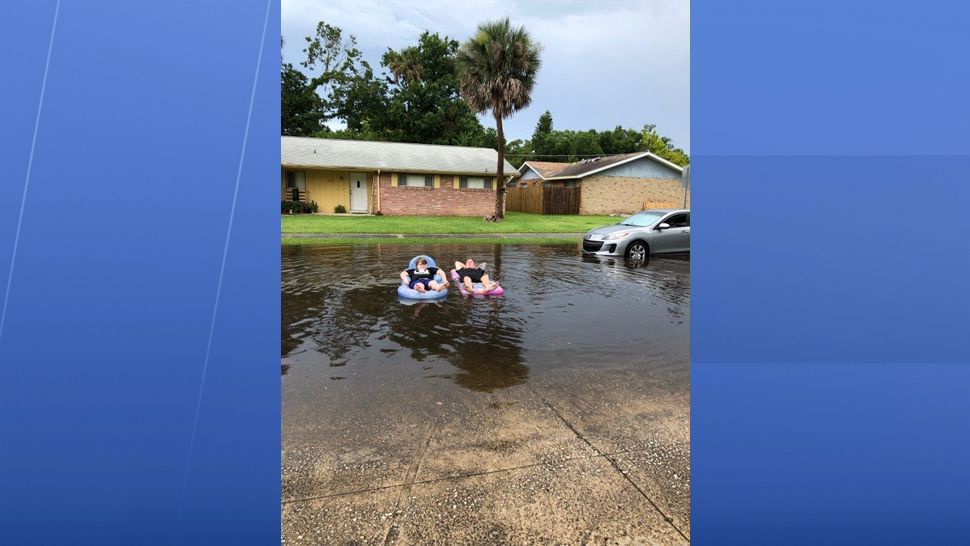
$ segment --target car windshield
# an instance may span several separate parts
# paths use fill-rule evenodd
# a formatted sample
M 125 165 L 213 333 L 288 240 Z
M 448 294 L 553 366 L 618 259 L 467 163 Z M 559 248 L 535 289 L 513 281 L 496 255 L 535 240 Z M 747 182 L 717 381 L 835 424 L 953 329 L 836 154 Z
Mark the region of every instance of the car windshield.
M 664 213 L 656 212 L 641 212 L 625 219 L 621 224 L 622 225 L 642 227 L 648 226 L 654 223 L 664 215 Z

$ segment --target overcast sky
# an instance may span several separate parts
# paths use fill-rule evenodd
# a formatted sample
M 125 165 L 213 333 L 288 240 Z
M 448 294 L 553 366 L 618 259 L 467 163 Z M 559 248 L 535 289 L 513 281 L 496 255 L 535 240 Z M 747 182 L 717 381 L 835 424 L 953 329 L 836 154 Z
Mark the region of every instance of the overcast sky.
M 555 129 L 611 129 L 617 125 L 638 129 L 645 123 L 655 123 L 660 133 L 671 138 L 677 146 L 689 151 L 689 0 L 472 0 L 427 1 L 401 0 L 282 0 L 282 34 L 285 41 L 284 60 L 297 64 L 303 57 L 304 37 L 312 34 L 318 21 L 325 21 L 357 37 L 360 48 L 374 69 L 380 71 L 380 57 L 387 48 L 399 49 L 416 43 L 424 29 L 464 42 L 482 21 L 508 16 L 515 25 L 524 25 L 543 47 L 542 65 L 533 94 L 532 106 L 508 119 L 505 126 L 508 140 L 529 138 L 542 111 L 552 111 Z M 491 118 L 481 118 L 486 128 L 495 124 Z

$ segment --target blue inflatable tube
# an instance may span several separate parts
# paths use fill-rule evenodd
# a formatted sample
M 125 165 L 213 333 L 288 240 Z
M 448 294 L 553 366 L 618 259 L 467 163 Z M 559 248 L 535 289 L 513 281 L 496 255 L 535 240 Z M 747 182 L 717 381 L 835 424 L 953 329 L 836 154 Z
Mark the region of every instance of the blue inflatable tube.
M 401 284 L 397 290 L 399 297 L 411 300 L 440 300 L 448 296 L 448 290 L 436 291 L 431 290 L 423 292 L 419 292 L 411 288 L 404 284 Z
M 398 288 L 397 291 L 399 297 L 410 300 L 440 300 L 446 298 L 448 294 L 448 290 L 419 292 L 402 283 Z M 430 256 L 416 256 L 409 261 L 408 269 L 414 269 L 417 259 L 422 257 L 427 260 L 428 267 L 437 267 L 435 262 Z M 447 278 L 442 270 L 441 275 L 442 278 Z

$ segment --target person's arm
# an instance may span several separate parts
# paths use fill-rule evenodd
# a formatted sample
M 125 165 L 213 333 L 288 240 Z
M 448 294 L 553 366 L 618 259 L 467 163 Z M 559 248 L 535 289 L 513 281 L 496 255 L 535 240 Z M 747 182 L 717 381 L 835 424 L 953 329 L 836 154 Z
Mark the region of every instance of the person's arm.
M 444 270 L 440 268 L 438 268 L 435 276 L 436 276 L 440 275 L 441 279 L 444 284 L 448 284 L 448 277 Z
M 405 270 L 401 272 L 400 276 L 403 283 L 409 283 L 410 281 L 410 276 L 407 270 Z

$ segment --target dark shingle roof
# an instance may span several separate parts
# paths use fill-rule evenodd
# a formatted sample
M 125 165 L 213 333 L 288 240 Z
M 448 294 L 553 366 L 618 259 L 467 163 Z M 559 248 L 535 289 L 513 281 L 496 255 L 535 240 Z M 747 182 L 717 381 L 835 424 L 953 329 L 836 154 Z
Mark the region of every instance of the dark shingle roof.
M 633 152 L 635 153 L 620 154 L 586 159 L 572 163 L 543 162 L 529 161 L 524 164 L 536 171 L 545 180 L 553 180 L 579 178 L 598 172 L 623 163 L 644 157 L 649 158 L 679 173 L 683 172 L 682 168 L 671 162 L 649 152 Z
M 559 171 L 566 167 L 573 165 L 572 163 L 558 162 L 526 161 L 525 164 L 539 174 L 543 178 L 554 176 Z

